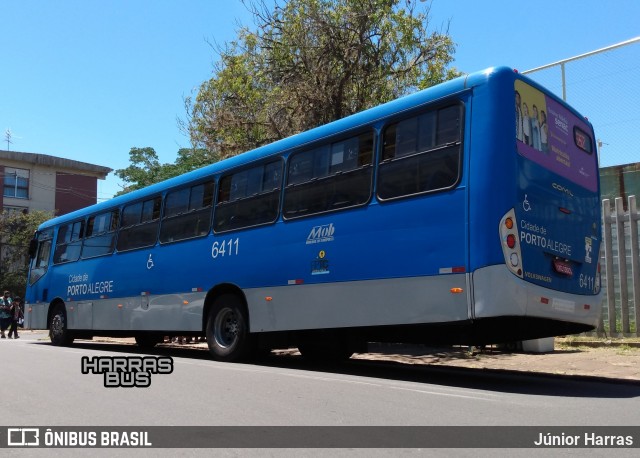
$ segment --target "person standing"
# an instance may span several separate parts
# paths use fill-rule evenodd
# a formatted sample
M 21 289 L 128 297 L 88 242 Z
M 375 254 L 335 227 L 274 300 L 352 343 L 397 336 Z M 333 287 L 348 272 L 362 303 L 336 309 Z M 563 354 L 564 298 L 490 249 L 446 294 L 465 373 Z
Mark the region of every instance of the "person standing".
M 15 297 L 12 303 L 10 312 L 12 321 L 11 322 L 9 331 L 8 338 L 12 339 L 12 333 L 14 339 L 18 339 L 19 337 L 17 329 L 18 329 L 20 319 L 24 318 L 23 312 L 22 301 L 20 297 Z
M 4 295 L 0 299 L 0 329 L 1 333 L 0 336 L 2 339 L 6 338 L 5 334 L 5 330 L 9 327 L 12 321 L 11 310 L 12 301 L 10 295 L 10 291 L 4 291 Z

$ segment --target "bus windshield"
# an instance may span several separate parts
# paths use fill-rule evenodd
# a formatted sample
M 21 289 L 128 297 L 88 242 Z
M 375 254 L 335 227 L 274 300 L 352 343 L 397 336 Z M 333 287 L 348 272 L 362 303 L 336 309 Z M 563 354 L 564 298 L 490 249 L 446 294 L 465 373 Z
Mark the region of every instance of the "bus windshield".
M 552 98 L 521 80 L 515 79 L 516 132 L 518 153 L 525 157 L 590 191 L 598 191 L 597 175 L 597 162 L 595 157 L 594 144 L 589 133 L 591 128 L 578 117 Z

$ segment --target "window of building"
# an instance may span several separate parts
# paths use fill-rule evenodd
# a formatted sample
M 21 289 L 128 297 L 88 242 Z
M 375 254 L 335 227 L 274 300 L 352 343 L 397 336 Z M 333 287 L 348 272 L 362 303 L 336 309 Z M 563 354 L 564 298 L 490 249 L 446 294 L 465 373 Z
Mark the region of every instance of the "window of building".
M 165 198 L 165 205 L 160 234 L 160 243 L 166 243 L 203 236 L 209 233 L 214 190 L 214 182 L 207 182 L 168 193 Z
M 151 246 L 156 243 L 160 218 L 161 204 L 162 198 L 158 196 L 153 198 L 126 206 L 122 211 L 121 226 L 118 236 L 117 245 L 118 251 L 122 251 Z
M 379 198 L 383 200 L 450 188 L 457 184 L 460 174 L 462 126 L 462 105 L 456 104 L 435 109 L 414 117 L 389 125 L 385 130 L 383 136 L 383 152 L 379 169 L 377 191 Z
M 372 179 L 373 133 L 369 132 L 354 137 L 320 146 L 310 150 L 294 153 L 290 158 L 285 192 L 283 214 L 285 218 L 293 218 L 365 204 L 370 200 Z
M 4 184 L 3 193 L 4 197 L 29 198 L 29 170 L 5 167 L 4 172 Z
M 282 161 L 278 160 L 232 173 L 221 178 L 218 191 L 218 198 L 214 218 L 214 232 L 221 232 L 260 225 L 274 222 L 277 218 L 279 210 L 279 205 L 282 182 Z

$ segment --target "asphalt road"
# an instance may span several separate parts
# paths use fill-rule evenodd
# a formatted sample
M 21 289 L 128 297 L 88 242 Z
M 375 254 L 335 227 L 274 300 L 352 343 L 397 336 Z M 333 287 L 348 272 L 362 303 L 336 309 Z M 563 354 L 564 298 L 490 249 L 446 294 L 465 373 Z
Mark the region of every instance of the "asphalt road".
M 186 349 L 161 349 L 145 355 L 173 357 L 173 372 L 169 374 L 153 374 L 149 388 L 105 388 L 103 374 L 81 374 L 81 356 L 144 356 L 131 346 L 89 342 L 80 343 L 68 348 L 53 347 L 38 334 L 25 335 L 21 340 L 3 340 L 0 344 L 3 387 L 16 394 L 4 397 L 3 424 L 152 426 L 157 425 L 247 425 L 255 426 L 306 425 L 364 426 L 377 425 L 592 425 L 639 425 L 640 415 L 640 386 L 480 371 L 409 366 L 380 362 L 354 361 L 336 366 L 310 365 L 299 357 L 273 357 L 259 364 L 238 364 L 220 363 L 208 359 L 206 352 Z
M 274 356 L 258 364 L 228 364 L 209 360 L 207 351 L 178 348 L 164 348 L 145 353 L 130 345 L 81 341 L 68 348 L 53 347 L 43 338 L 46 334 L 24 333 L 21 339 L 0 341 L 0 356 L 4 397 L 0 431 L 13 427 L 102 426 L 144 428 L 158 426 L 508 426 L 562 427 L 640 425 L 640 386 L 483 370 L 406 365 L 390 362 L 353 360 L 342 365 L 322 366 L 307 363 L 299 356 Z M 433 449 L 408 448 L 378 449 L 353 447 L 335 448 L 240 448 L 246 437 L 241 431 L 239 446 L 230 448 L 173 448 L 136 450 L 135 456 L 244 456 L 310 457 L 323 456 L 460 456 L 522 457 L 541 456 L 598 456 L 612 452 L 619 456 L 636 456 L 632 449 L 511 449 L 475 448 Z M 173 373 L 153 374 L 148 388 L 105 388 L 102 374 L 81 374 L 83 358 L 148 356 L 173 358 Z M 87 456 L 87 449 L 23 449 L 3 450 L 11 456 Z M 91 456 L 130 456 L 134 450 L 121 448 L 92 449 Z M 386 435 L 386 430 L 376 430 L 376 434 Z M 176 429 L 168 428 L 167 436 Z

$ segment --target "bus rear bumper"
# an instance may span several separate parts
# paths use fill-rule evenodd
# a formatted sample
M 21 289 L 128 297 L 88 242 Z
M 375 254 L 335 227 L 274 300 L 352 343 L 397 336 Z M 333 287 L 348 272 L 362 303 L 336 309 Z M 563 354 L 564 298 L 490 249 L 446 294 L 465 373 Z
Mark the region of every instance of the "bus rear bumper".
M 472 274 L 473 290 L 472 319 L 477 320 L 496 317 L 515 316 L 543 319 L 562 322 L 568 324 L 576 324 L 577 333 L 597 327 L 601 316 L 602 294 L 592 295 L 580 295 L 570 294 L 542 287 L 528 282 L 510 273 L 504 265 L 496 265 L 479 269 Z

